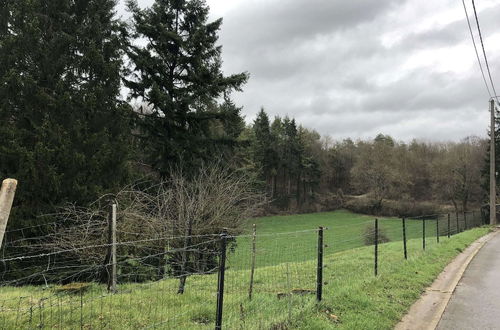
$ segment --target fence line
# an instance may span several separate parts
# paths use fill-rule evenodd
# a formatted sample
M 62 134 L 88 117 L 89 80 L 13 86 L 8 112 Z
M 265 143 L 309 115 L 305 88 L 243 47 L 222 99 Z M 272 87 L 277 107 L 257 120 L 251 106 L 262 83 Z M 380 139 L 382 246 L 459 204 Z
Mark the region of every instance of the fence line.
M 156 237 L 139 239 L 143 233 L 129 231 L 125 228 L 110 227 L 108 232 L 102 230 L 103 223 L 87 224 L 88 233 L 104 236 L 104 242 L 69 248 L 57 247 L 61 233 L 56 232 L 34 238 L 12 239 L 6 238 L 0 260 L 4 270 L 0 273 L 0 312 L 3 316 L 0 322 L 0 328 L 91 328 L 95 327 L 168 328 L 213 327 L 220 328 L 260 328 L 288 324 L 299 315 L 304 306 L 316 305 L 331 288 L 323 273 L 327 267 L 337 274 L 350 272 L 353 277 L 370 273 L 376 277 L 387 271 L 384 245 L 387 241 L 401 242 L 401 262 L 434 246 L 465 230 L 484 225 L 485 221 L 480 212 L 472 211 L 459 214 L 439 214 L 416 217 L 361 220 L 346 224 L 284 232 L 259 232 L 258 226 L 254 226 L 251 234 L 212 233 L 192 235 L 160 235 Z M 346 250 L 373 245 L 373 252 L 360 250 L 358 261 L 353 262 L 350 269 L 335 268 L 335 254 Z M 105 242 L 110 230 L 117 234 L 117 242 Z M 116 288 L 110 289 L 106 285 L 115 273 Z M 116 246 L 116 261 L 108 255 L 111 246 Z M 267 314 L 267 320 L 258 320 L 257 314 Z M 113 264 L 117 271 L 109 272 Z

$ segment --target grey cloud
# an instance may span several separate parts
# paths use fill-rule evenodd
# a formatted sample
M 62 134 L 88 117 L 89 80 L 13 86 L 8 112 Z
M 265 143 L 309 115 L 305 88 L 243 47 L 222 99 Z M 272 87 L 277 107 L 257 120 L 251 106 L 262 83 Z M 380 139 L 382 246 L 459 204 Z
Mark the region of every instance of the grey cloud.
M 457 140 L 468 135 L 485 135 L 488 123 L 486 108 L 487 95 L 476 63 L 465 72 L 444 72 L 438 68 L 425 66 L 402 70 L 401 66 L 412 56 L 423 50 L 445 49 L 459 45 L 467 45 L 473 55 L 473 50 L 465 18 L 423 31 L 408 31 L 408 26 L 418 26 L 426 15 L 433 15 L 432 6 L 423 6 L 421 0 L 357 0 L 347 1 L 325 0 L 244 0 L 225 14 L 220 39 L 223 49 L 223 68 L 226 74 L 245 71 L 250 72 L 250 79 L 243 92 L 234 94 L 236 102 L 241 106 L 249 122 L 263 105 L 271 115 L 289 115 L 305 126 L 337 138 L 370 138 L 381 132 L 409 141 L 413 138 L 440 140 Z M 500 29 L 500 0 L 498 4 L 479 13 L 483 32 L 487 37 Z M 497 81 L 500 90 L 500 56 L 490 50 L 488 54 L 493 76 Z M 382 37 L 388 33 L 399 32 L 403 31 L 402 38 L 389 47 L 382 44 Z M 441 8 L 462 10 L 461 3 L 451 0 L 438 0 Z M 408 22 L 401 23 L 401 14 L 408 15 Z M 153 0 L 142 0 L 145 4 Z
M 398 44 L 398 48 L 407 49 L 411 49 L 435 47 L 443 47 L 457 44 L 465 40 L 470 41 L 470 35 L 464 13 L 463 19 L 451 23 L 442 27 L 418 33 L 413 33 L 406 37 Z M 500 21 L 498 18 L 500 14 L 500 4 L 480 13 L 480 23 L 484 31 L 485 27 L 488 32 L 494 32 L 500 28 Z M 476 36 L 478 43 L 479 39 L 477 35 L 474 18 L 472 12 L 469 12 L 472 28 Z
M 230 26 L 237 23 L 238 33 L 232 36 L 240 47 L 257 40 L 262 44 L 271 41 L 277 46 L 308 37 L 312 35 L 328 34 L 345 29 L 351 29 L 364 22 L 373 21 L 378 15 L 382 14 L 397 1 L 396 0 L 386 1 L 361 0 L 351 1 L 311 0 L 307 1 L 301 0 L 278 0 L 258 3 L 250 1 L 246 2 L 240 7 L 227 13 L 224 23 Z

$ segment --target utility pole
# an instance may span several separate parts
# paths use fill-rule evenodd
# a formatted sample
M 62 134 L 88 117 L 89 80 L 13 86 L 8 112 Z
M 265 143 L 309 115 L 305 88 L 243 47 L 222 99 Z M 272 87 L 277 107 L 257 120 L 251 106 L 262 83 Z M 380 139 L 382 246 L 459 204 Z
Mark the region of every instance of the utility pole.
M 495 103 L 493 97 L 490 101 L 490 225 L 496 225 L 496 177 L 495 154 Z

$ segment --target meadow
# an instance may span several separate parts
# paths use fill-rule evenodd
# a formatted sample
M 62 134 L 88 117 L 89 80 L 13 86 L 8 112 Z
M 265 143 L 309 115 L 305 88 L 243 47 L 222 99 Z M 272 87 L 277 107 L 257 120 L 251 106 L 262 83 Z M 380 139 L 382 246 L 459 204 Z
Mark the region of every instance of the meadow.
M 426 251 L 422 250 L 422 232 L 421 221 L 407 221 L 409 260 L 403 258 L 401 235 L 401 220 L 392 218 L 379 220 L 391 242 L 379 245 L 379 276 L 375 277 L 373 271 L 373 246 L 364 246 L 363 237 L 367 226 L 373 226 L 373 217 L 355 214 L 345 211 L 335 212 L 258 218 L 248 223 L 234 250 L 229 253 L 226 273 L 223 327 L 227 329 L 290 329 L 294 328 L 323 329 L 334 327 L 349 329 L 387 329 L 392 327 L 452 258 L 473 241 L 488 232 L 489 228 L 477 228 L 459 233 L 449 238 L 443 235 L 437 244 L 435 221 L 428 222 Z M 137 284 L 119 284 L 118 294 L 108 294 L 103 285 L 91 283 L 74 292 L 58 291 L 59 286 L 0 287 L 0 328 L 126 329 L 147 328 L 180 329 L 210 329 L 214 327 L 216 299 L 217 274 L 189 276 L 184 295 L 175 294 L 179 280 L 173 279 Z M 324 300 L 318 304 L 315 300 L 317 235 L 316 228 L 321 225 L 329 228 L 325 233 Z M 248 298 L 251 252 L 251 227 L 253 222 L 257 228 L 257 247 L 255 276 L 252 299 Z
M 367 215 L 358 214 L 345 210 L 339 210 L 332 212 L 328 212 L 292 215 L 272 216 L 253 219 L 247 222 L 244 228 L 243 233 L 237 240 L 237 248 L 228 258 L 230 263 L 235 267 L 242 268 L 250 267 L 252 236 L 252 224 L 256 225 L 257 238 L 256 243 L 257 254 L 256 263 L 257 267 L 273 265 L 278 263 L 303 261 L 316 258 L 317 248 L 317 228 L 321 226 L 326 228 L 324 232 L 325 250 L 325 255 L 364 246 L 367 229 L 373 230 L 375 217 Z M 403 236 L 401 219 L 392 217 L 379 217 L 379 231 L 391 241 L 401 241 Z M 437 229 L 442 237 L 447 234 L 447 220 L 445 216 L 439 216 L 439 227 L 436 227 L 436 220 L 426 219 L 426 245 L 436 243 Z M 407 239 L 423 237 L 422 219 L 406 219 L 406 235 Z M 450 233 L 457 233 L 457 226 L 456 221 L 450 221 Z M 479 218 L 476 213 L 473 220 L 469 215 L 469 225 L 474 221 L 477 225 Z M 460 229 L 464 226 L 463 217 L 459 217 Z

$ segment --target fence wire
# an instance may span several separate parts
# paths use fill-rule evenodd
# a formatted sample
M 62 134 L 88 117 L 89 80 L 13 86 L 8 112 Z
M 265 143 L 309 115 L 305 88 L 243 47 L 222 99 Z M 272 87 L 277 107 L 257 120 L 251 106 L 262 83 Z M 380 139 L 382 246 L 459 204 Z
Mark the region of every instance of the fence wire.
M 342 285 L 347 279 L 363 281 L 374 274 L 375 266 L 379 274 L 388 273 L 401 266 L 383 260 L 404 260 L 403 250 L 383 249 L 386 242 L 407 242 L 407 254 L 410 258 L 465 230 L 484 225 L 485 220 L 479 211 L 379 220 L 376 232 L 374 219 L 364 218 L 323 229 L 323 244 L 319 240 L 319 228 L 313 228 L 290 232 L 265 232 L 256 227 L 245 230 L 242 234 L 211 233 L 192 235 L 153 235 L 120 227 L 116 228 L 117 242 L 110 243 L 105 217 L 93 223 L 81 224 L 78 232 L 89 236 L 89 241 L 83 240 L 71 241 L 72 236 L 63 237 L 67 232 L 61 223 L 36 226 L 39 235 L 29 236 L 34 226 L 7 231 L 0 259 L 2 267 L 0 274 L 0 329 L 32 328 L 83 329 L 192 329 L 213 328 L 219 316 L 226 329 L 285 329 L 301 316 L 304 310 L 314 308 L 318 302 L 318 285 L 325 292 L 348 296 L 350 289 Z M 116 266 L 117 291 L 109 290 L 112 265 Z M 356 262 L 338 261 L 343 253 L 353 253 Z M 374 249 L 360 248 L 374 245 L 378 247 L 377 266 L 374 262 Z M 226 247 L 225 267 L 220 269 L 224 240 Z M 116 263 L 109 257 L 112 245 L 116 246 Z M 216 312 L 217 301 L 223 297 L 222 314 Z M 220 287 L 222 270 L 224 274 L 224 295 Z M 319 268 L 318 257 L 324 265 Z M 319 271 L 324 279 L 318 281 Z

